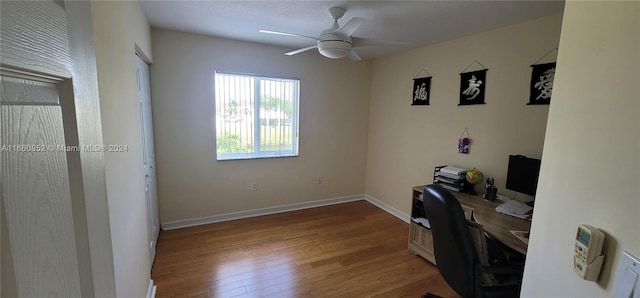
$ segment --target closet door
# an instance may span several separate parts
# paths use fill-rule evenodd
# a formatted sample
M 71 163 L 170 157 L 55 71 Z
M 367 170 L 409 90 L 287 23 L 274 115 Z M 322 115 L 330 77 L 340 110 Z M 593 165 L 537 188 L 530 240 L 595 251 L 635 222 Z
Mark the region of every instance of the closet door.
M 157 197 L 154 144 L 152 116 L 150 91 L 149 76 L 149 67 L 143 59 L 136 55 L 137 67 L 137 79 L 139 108 L 141 123 L 141 130 L 143 153 L 143 160 L 145 188 L 145 192 L 147 204 L 148 227 L 149 249 L 150 263 L 152 266 L 155 256 L 155 250 L 159 232 L 159 221 Z

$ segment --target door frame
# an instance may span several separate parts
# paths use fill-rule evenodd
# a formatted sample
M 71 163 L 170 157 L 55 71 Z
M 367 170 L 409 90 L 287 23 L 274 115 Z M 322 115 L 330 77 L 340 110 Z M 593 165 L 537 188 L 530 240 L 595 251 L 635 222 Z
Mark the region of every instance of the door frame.
M 88 255 L 83 255 L 84 259 L 79 262 L 90 265 L 92 293 L 94 297 L 116 297 L 116 291 L 114 266 L 105 171 L 104 153 L 88 152 L 80 152 L 77 165 L 73 172 L 80 174 L 81 183 L 78 190 L 83 204 L 85 217 L 88 246 Z M 93 41 L 93 31 L 90 2 L 66 0 L 64 5 L 67 16 L 67 20 L 72 68 L 74 98 L 73 107 L 73 113 L 76 119 L 78 143 L 80 146 L 87 145 L 103 145 L 103 140 L 98 89 L 96 59 Z

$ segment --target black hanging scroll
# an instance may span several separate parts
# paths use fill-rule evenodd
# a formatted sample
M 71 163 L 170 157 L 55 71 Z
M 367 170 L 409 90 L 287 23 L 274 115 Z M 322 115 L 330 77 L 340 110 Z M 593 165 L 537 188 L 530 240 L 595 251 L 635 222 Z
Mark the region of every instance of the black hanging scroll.
M 431 74 L 423 68 L 414 76 L 412 105 L 429 105 L 430 94 Z M 427 77 L 418 77 L 422 72 L 426 73 Z
M 413 85 L 413 96 L 412 105 L 429 105 L 430 87 L 431 77 L 425 77 L 421 78 L 415 78 Z
M 459 95 L 460 99 L 459 105 L 464 105 L 485 104 L 486 75 L 487 69 L 475 71 L 460 74 L 461 79 L 460 82 L 460 91 Z
M 530 96 L 528 105 L 546 105 L 550 104 L 556 67 L 556 63 L 554 61 L 553 63 L 549 63 L 532 65 L 532 74 L 530 88 Z

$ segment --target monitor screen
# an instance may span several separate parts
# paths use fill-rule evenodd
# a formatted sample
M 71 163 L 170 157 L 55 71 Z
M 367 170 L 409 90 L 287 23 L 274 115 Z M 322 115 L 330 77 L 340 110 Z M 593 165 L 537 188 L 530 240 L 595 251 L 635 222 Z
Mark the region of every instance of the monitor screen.
M 538 159 L 530 158 L 520 155 L 510 155 L 509 160 L 506 183 L 506 188 L 510 190 L 525 194 L 532 196 L 535 196 L 536 192 L 540 167 L 541 161 Z

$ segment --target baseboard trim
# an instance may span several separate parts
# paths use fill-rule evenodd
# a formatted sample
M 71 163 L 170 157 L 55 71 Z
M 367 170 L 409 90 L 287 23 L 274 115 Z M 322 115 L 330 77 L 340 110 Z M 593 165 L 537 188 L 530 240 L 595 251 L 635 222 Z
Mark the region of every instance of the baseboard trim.
M 385 203 L 381 202 L 380 200 L 376 199 L 373 197 L 368 195 L 364 195 L 365 200 L 391 214 L 404 221 L 405 222 L 409 223 L 411 217 Z
M 189 227 L 220 222 L 246 218 L 285 212 L 325 206 L 338 204 L 362 200 L 368 200 L 366 195 L 354 195 L 352 196 L 348 196 L 314 201 L 277 206 L 250 210 L 211 216 L 189 219 L 170 221 L 161 223 L 161 228 L 164 230 L 169 230 Z M 388 212 L 384 207 L 372 202 L 373 204 L 378 206 Z M 389 208 L 396 210 L 390 207 Z
M 155 285 L 154 284 L 152 279 L 150 279 L 148 287 L 148 292 L 147 290 L 146 298 L 155 298 L 156 290 L 157 290 L 157 286 Z

